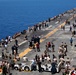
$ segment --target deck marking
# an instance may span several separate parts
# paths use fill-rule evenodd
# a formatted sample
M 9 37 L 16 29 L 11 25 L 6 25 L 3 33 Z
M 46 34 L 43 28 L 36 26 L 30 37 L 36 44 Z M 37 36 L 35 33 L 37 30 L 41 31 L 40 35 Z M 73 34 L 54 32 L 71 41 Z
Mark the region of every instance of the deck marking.
M 19 44 L 19 46 L 25 43 L 26 42 L 28 41 L 26 40 L 24 41 Z
M 44 36 L 47 40 L 48 37 L 52 35 L 56 32 L 62 27 L 60 26 L 64 26 L 66 23 L 64 22 L 61 24 L 56 28 L 50 32 L 46 35 Z M 21 58 L 30 52 L 32 49 L 28 48 L 26 49 L 22 52 L 19 54 L 20 59 Z M 41 38 L 40 43 L 41 43 L 46 39 L 42 39 Z M 72 16 L 69 20 L 69 21 L 73 19 L 73 18 Z M 73 16 L 76 17 L 76 14 Z

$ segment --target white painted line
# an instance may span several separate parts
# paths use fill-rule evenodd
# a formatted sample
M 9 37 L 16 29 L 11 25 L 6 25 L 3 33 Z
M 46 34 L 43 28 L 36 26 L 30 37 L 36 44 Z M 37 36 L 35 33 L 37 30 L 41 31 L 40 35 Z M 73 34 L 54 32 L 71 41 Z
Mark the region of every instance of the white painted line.
M 26 40 L 24 41 L 19 44 L 19 46 L 25 43 L 26 42 L 28 41 Z
M 52 25 L 48 25 L 50 26 L 44 29 L 40 29 L 44 31 L 46 30 L 50 30 L 51 27 L 52 29 Z
M 47 28 L 52 28 L 52 25 L 51 25 Z
M 54 23 L 57 24 L 60 22 L 58 21 L 56 22 Z

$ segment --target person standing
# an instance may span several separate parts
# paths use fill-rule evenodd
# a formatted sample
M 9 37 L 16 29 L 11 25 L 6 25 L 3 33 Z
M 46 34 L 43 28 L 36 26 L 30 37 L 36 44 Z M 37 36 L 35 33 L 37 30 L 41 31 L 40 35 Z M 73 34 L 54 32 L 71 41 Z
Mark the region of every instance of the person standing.
M 16 54 L 18 54 L 18 45 L 15 45 Z
M 72 26 L 70 26 L 70 30 L 72 33 Z
M 65 30 L 65 26 L 63 26 L 63 30 Z
M 28 38 L 26 34 L 25 36 L 25 40 L 28 40 Z
M 40 45 L 40 36 L 37 37 L 37 41 Z
M 8 48 L 7 44 L 4 44 L 4 46 L 7 53 L 7 46 Z
M 5 64 L 4 64 L 2 68 L 2 75 L 7 75 L 7 68 Z
M 7 65 L 7 71 L 9 75 L 10 73 L 10 63 L 8 61 L 7 63 L 6 67 Z
M 14 54 L 14 50 L 15 50 L 17 55 L 18 53 L 18 45 L 13 45 L 15 46 L 12 46 L 11 50 L 12 48 L 12 54 Z
M 32 41 L 28 41 L 29 48 L 32 48 L 33 44 Z
M 40 50 L 40 46 L 38 42 L 36 44 L 37 51 L 39 52 Z
M 11 47 L 12 51 L 12 54 L 14 54 L 14 46 Z
M 41 69 L 41 63 L 40 58 L 37 62 L 39 72 L 43 71 Z
M 65 42 L 64 47 L 66 50 L 67 53 L 67 44 Z
M 48 48 L 51 48 L 51 44 L 52 43 L 48 42 Z
M 51 64 L 52 68 L 51 69 L 51 73 L 53 74 L 57 73 L 56 65 L 57 65 L 55 61 L 54 60 Z
M 2 59 L 6 58 L 5 57 L 4 50 L 2 50 Z
M 56 58 L 56 56 L 53 54 L 52 56 L 54 61 L 54 58 Z
M 71 47 L 73 44 L 73 40 L 71 36 L 70 43 Z
M 13 71 L 14 70 L 14 66 L 15 64 L 14 57 L 11 61 L 11 66 Z
M 38 59 L 38 54 L 36 54 L 35 57 L 36 63 Z
M 55 52 L 55 46 L 53 42 L 51 46 L 52 47 L 52 51 Z
M 32 61 L 31 67 L 31 71 L 34 71 L 32 70 L 36 71 L 37 67 L 36 66 L 36 60 L 34 58 Z
M 48 53 L 49 50 L 47 42 L 46 41 L 45 48 Z
M 72 32 L 72 36 L 74 36 L 76 33 L 76 31 L 74 29 Z
M 18 45 L 18 41 L 19 40 L 15 39 L 15 44 Z

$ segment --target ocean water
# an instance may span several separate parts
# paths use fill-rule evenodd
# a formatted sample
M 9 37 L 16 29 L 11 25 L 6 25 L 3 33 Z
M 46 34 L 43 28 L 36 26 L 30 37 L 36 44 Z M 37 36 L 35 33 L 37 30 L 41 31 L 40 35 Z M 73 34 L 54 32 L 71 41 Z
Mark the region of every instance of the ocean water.
M 0 0 L 0 39 L 3 38 L 4 38 L 9 35 L 11 35 L 11 36 L 15 34 L 17 32 L 19 32 L 23 30 L 28 28 L 28 26 L 31 26 L 35 24 L 48 19 L 49 18 L 53 17 L 66 11 L 72 9 L 76 7 L 76 0 Z

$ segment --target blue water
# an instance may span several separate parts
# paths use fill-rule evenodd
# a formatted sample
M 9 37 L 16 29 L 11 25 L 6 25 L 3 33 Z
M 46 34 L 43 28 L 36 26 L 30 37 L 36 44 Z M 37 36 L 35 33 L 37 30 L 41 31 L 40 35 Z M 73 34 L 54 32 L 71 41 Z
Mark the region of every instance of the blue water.
M 37 23 L 42 21 L 47 20 L 47 19 L 57 15 L 66 11 L 72 9 L 76 7 L 76 0 L 0 0 L 0 39 L 5 37 L 9 35 L 11 35 L 11 36 L 15 34 L 15 33 L 23 30 L 28 28 L 28 26 L 31 26 Z

